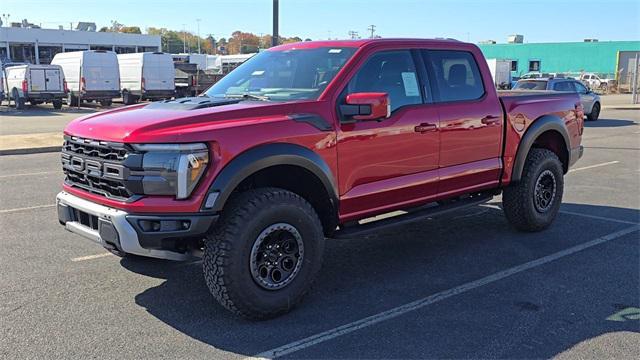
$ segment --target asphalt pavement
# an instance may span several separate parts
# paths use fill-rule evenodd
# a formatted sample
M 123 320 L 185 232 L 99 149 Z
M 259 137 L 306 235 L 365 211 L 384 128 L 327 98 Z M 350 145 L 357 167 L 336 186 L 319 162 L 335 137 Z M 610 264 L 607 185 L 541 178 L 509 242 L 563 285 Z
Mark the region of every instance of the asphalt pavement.
M 261 323 L 242 320 L 225 311 L 209 294 L 198 262 L 183 263 L 139 258 L 119 259 L 91 242 L 65 231 L 58 223 L 53 201 L 62 181 L 58 153 L 0 156 L 0 318 L 0 358 L 14 359 L 23 358 L 241 358 L 251 356 L 305 359 L 326 358 L 604 358 L 635 359 L 640 349 L 640 111 L 604 109 L 599 121 L 587 123 L 584 137 L 585 155 L 566 177 L 564 204 L 554 226 L 542 233 L 518 233 L 509 226 L 501 211 L 499 197 L 489 204 L 377 234 L 348 240 L 328 240 L 322 270 L 315 286 L 298 308 L 283 317 Z

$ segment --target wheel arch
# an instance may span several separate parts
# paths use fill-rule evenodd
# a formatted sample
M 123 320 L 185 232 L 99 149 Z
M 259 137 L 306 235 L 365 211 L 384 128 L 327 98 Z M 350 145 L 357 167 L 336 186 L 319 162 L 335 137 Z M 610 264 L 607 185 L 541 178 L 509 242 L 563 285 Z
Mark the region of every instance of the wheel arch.
M 564 174 L 568 171 L 570 158 L 570 142 L 567 128 L 560 117 L 553 115 L 545 115 L 535 120 L 529 127 L 521 139 L 516 155 L 512 172 L 511 181 L 516 182 L 520 180 L 523 172 L 527 156 L 532 148 L 545 148 L 555 153 L 562 162 Z
M 296 144 L 284 143 L 276 143 L 257 146 L 240 154 L 222 169 L 209 188 L 207 195 L 215 192 L 219 193 L 212 208 L 203 210 L 218 212 L 222 211 L 230 198 L 240 192 L 257 187 L 279 187 L 293 192 L 305 198 L 314 208 L 319 216 L 326 234 L 330 234 L 337 225 L 338 198 L 336 184 L 332 171 L 323 159 L 316 153 L 309 149 Z

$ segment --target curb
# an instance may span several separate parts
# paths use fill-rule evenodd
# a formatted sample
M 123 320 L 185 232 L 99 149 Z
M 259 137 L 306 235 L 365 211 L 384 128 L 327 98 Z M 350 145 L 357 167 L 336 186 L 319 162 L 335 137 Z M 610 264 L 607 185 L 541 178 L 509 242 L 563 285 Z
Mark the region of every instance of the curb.
M 16 155 L 35 154 L 41 153 L 60 152 L 61 150 L 61 146 L 50 146 L 48 147 L 27 148 L 13 149 L 4 149 L 0 150 L 0 156 L 12 155 Z
M 640 106 L 635 105 L 629 105 L 625 106 L 625 105 L 616 106 L 612 105 L 613 106 L 603 106 L 602 109 L 605 110 L 640 110 Z

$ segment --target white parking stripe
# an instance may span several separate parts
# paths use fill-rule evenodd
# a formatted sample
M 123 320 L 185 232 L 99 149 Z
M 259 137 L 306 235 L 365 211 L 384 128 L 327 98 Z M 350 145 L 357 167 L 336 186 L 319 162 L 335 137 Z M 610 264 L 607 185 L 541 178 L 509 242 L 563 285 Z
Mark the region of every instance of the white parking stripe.
M 638 222 L 629 221 L 613 218 L 587 214 L 569 211 L 563 210 L 558 211 L 563 214 L 578 216 L 589 218 L 606 221 L 614 222 L 624 224 L 636 225 Z M 494 209 L 503 210 L 500 206 L 489 204 L 481 205 L 481 206 Z
M 0 214 L 17 212 L 22 211 L 24 211 L 36 209 L 47 208 L 56 206 L 56 204 L 49 204 L 47 205 L 41 205 L 28 207 L 18 208 L 0 210 Z
M 618 161 L 611 161 L 609 162 L 608 162 L 597 164 L 592 165 L 578 168 L 576 168 L 569 170 L 569 173 L 577 171 L 585 170 L 600 167 L 615 164 L 620 162 Z
M 76 262 L 90 260 L 101 258 L 109 256 L 113 256 L 113 254 L 109 253 L 103 253 L 101 254 L 91 255 L 73 258 L 71 260 L 72 262 Z
M 4 175 L 0 175 L 0 178 L 9 178 L 13 177 L 30 176 L 41 175 L 58 173 L 62 175 L 63 173 L 60 171 L 46 171 L 44 172 L 38 172 L 28 173 L 18 174 Z
M 429 296 L 401 306 L 352 322 L 267 351 L 258 354 L 251 358 L 269 359 L 280 356 L 284 356 L 304 349 L 382 322 L 422 308 L 449 298 L 492 283 L 522 272 L 532 269 L 578 252 L 610 241 L 640 230 L 640 225 L 635 225 L 613 233 L 603 236 L 587 242 L 526 263 L 510 268 L 488 276 Z

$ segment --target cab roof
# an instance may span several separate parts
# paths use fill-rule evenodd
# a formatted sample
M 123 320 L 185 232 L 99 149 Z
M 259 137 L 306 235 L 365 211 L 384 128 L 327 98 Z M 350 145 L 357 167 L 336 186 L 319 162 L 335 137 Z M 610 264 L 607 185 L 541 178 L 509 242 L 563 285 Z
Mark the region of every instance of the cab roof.
M 463 44 L 459 41 L 454 39 L 431 39 L 409 38 L 382 38 L 378 39 L 368 39 L 346 40 L 324 40 L 300 42 L 285 44 L 274 47 L 268 49 L 268 51 L 281 51 L 297 49 L 307 49 L 325 47 L 362 47 L 367 45 L 380 44 L 407 43 L 421 43 L 426 45 L 433 44 L 441 44 L 445 43 L 458 44 Z

